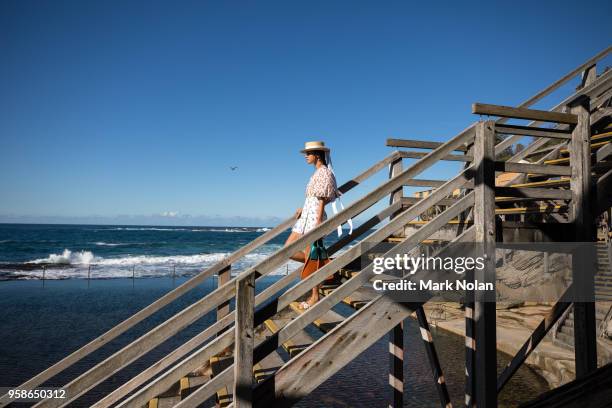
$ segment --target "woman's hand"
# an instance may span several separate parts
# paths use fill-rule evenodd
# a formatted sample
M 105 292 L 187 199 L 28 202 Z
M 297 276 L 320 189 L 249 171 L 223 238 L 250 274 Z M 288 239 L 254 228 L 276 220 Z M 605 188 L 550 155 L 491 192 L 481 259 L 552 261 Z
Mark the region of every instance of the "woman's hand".
M 302 212 L 302 208 L 301 207 L 297 209 L 295 213 L 295 218 L 297 218 L 295 219 L 300 218 Z
M 317 216 L 317 220 L 316 225 L 317 225 L 321 224 L 323 216 L 324 208 L 326 203 L 324 198 L 320 198 L 318 199 Z

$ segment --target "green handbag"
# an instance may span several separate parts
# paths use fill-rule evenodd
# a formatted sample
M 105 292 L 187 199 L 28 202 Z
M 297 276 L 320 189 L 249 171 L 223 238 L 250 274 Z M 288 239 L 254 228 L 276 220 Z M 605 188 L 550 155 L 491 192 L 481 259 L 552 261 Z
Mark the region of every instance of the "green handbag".
M 328 259 L 328 254 L 326 249 L 323 243 L 323 239 L 318 239 L 318 240 L 312 243 L 310 249 L 309 259 L 314 260 L 323 260 Z

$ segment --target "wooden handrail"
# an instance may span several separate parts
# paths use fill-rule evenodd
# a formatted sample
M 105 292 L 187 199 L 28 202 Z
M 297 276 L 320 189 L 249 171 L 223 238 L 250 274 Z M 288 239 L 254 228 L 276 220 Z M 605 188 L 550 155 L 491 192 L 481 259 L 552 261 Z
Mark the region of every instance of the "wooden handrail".
M 557 129 L 549 129 L 534 127 L 527 126 L 505 125 L 496 125 L 495 128 L 496 133 L 504 134 L 517 135 L 536 137 L 543 137 L 548 138 L 563 139 L 568 140 L 571 138 L 570 134 L 572 133 L 567 130 Z
M 32 389 L 56 375 L 118 336 L 128 330 L 135 325 L 197 286 L 208 277 L 221 271 L 247 254 L 258 248 L 283 232 L 295 222 L 295 217 L 290 217 L 275 227 L 229 255 L 225 258 L 187 281 L 122 322 L 118 324 L 103 334 L 21 385 L 18 388 Z M 397 159 L 397 152 L 393 152 L 338 188 L 343 194 L 358 185 L 381 169 L 385 168 L 388 164 Z M 0 398 L 0 408 L 14 400 L 6 394 Z
M 386 141 L 386 146 L 393 147 L 417 148 L 426 149 L 434 149 L 445 143 L 443 142 L 439 142 L 419 140 L 401 139 L 388 138 Z M 454 150 L 463 152 L 467 151 L 467 146 L 461 146 Z
M 537 120 L 544 122 L 554 122 L 574 125 L 578 122 L 576 115 L 566 113 L 554 112 L 524 108 L 518 108 L 506 106 L 478 103 L 474 103 L 472 106 L 472 113 L 476 114 L 511 118 Z

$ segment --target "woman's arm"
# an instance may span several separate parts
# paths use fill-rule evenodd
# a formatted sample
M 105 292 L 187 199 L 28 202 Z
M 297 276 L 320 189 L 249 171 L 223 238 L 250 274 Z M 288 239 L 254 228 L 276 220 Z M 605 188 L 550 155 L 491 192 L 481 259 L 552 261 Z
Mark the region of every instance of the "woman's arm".
M 319 225 L 321 222 L 323 216 L 324 208 L 326 204 L 326 199 L 324 198 L 320 198 L 319 196 L 318 200 L 317 213 L 316 212 L 317 218 L 316 217 L 317 222 L 316 225 Z

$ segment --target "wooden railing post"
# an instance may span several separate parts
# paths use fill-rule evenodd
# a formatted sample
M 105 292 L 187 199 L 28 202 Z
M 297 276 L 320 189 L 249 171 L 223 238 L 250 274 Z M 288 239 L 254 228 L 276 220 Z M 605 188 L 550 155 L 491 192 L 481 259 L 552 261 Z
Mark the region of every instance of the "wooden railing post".
M 390 163 L 389 176 L 390 179 L 396 176 L 402 172 L 403 168 L 402 160 L 401 156 L 396 159 Z M 399 188 L 392 192 L 390 196 L 389 204 L 392 205 L 397 202 L 402 200 L 403 194 L 403 187 L 399 187 Z
M 475 241 L 480 248 L 476 252 L 477 256 L 483 256 L 485 267 L 481 269 L 474 269 L 474 279 L 480 282 L 495 282 L 495 193 L 494 148 L 495 140 L 494 121 L 486 121 L 477 123 L 474 147 L 474 164 L 475 168 L 474 187 L 475 194 L 474 215 Z M 474 295 L 473 323 L 474 333 L 473 345 L 474 349 L 473 372 L 473 397 L 472 402 L 479 407 L 493 408 L 497 406 L 496 325 L 496 305 L 493 299 L 486 297 L 483 291 L 477 291 Z
M 583 87 L 587 86 L 591 84 L 597 79 L 596 70 L 597 66 L 596 63 L 591 66 L 587 68 L 582 72 L 581 79 L 581 87 Z
M 392 396 L 389 408 L 398 408 L 403 407 L 403 388 L 404 374 L 403 370 L 404 362 L 404 348 L 403 321 L 392 329 L 389 333 L 389 383 L 391 390 Z M 389 174 L 389 178 L 393 178 L 402 172 L 402 158 L 400 157 L 390 164 Z M 403 186 L 391 193 L 389 202 L 390 206 L 403 199 Z M 397 213 L 390 215 L 391 220 Z M 402 211 L 401 207 L 398 212 Z
M 218 272 L 218 278 L 217 287 L 221 287 L 229 281 L 231 277 L 231 265 Z M 230 310 L 230 301 L 229 299 L 224 302 L 220 303 L 217 308 L 217 321 L 221 320 L 224 317 L 229 314 Z M 229 328 L 227 327 L 217 333 L 219 335 Z
M 580 98 L 570 108 L 571 113 L 577 116 L 578 120 L 574 128 L 570 145 L 570 164 L 572 172 L 570 183 L 570 188 L 572 192 L 571 211 L 571 217 L 575 230 L 575 242 L 594 242 L 596 233 L 594 218 L 592 190 L 590 134 L 590 115 L 589 111 L 590 103 L 588 98 Z M 595 302 L 574 302 L 574 340 L 576 377 L 582 377 L 597 368 L 596 329 Z M 593 279 L 592 275 L 585 274 L 585 262 L 594 261 L 595 253 L 591 259 L 581 259 L 584 255 L 582 250 L 580 254 L 572 256 L 572 280 L 579 296 L 584 296 L 588 291 L 593 292 Z
M 254 328 L 255 288 L 255 274 L 251 273 L 243 278 L 236 281 L 235 338 L 234 367 L 234 386 L 233 395 L 235 408 L 250 408 L 252 404 L 253 368 Z

